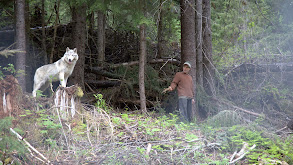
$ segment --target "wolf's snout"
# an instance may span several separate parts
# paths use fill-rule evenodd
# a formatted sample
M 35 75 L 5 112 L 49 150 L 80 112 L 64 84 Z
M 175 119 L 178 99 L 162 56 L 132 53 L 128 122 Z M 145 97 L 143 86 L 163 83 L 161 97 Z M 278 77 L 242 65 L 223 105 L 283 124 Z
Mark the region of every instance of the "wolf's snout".
M 72 62 L 72 59 L 69 59 L 69 62 Z

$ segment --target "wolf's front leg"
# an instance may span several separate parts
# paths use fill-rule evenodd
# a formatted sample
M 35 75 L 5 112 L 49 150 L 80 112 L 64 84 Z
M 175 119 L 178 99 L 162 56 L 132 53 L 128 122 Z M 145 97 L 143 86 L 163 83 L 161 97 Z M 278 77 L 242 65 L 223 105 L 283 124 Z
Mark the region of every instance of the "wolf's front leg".
M 59 77 L 60 83 L 62 87 L 66 87 L 66 81 L 64 77 L 64 72 L 60 72 L 59 75 Z

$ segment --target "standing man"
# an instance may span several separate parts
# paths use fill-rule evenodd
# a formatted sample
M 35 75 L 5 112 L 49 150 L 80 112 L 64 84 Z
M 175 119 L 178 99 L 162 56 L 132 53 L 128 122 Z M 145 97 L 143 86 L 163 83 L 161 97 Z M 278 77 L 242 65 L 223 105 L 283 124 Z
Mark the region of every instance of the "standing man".
M 194 98 L 194 93 L 192 77 L 189 74 L 190 68 L 191 70 L 191 65 L 188 61 L 183 64 L 183 71 L 181 72 L 176 73 L 175 77 L 173 79 L 171 84 L 168 88 L 164 89 L 163 93 L 174 90 L 177 86 L 178 98 L 178 104 L 180 115 L 181 121 L 186 121 L 191 122 L 192 108 L 192 104 L 194 104 L 195 103 Z

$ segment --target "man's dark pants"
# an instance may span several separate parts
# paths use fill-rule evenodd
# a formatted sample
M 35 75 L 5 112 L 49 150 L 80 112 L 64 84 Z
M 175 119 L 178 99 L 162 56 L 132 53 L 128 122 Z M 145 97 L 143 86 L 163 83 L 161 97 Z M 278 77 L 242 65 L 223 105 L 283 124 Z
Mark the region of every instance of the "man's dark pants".
M 191 122 L 192 108 L 192 98 L 184 97 L 179 97 L 178 101 L 178 105 L 180 114 L 180 119 L 182 122 L 187 121 L 187 122 Z

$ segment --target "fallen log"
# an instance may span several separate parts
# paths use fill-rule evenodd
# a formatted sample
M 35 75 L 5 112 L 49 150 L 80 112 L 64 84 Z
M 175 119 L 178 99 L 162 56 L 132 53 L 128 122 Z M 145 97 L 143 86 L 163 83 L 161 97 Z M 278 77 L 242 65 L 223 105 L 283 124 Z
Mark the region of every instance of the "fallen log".
M 86 68 L 86 72 L 89 72 L 106 77 L 112 78 L 115 79 L 122 79 L 123 77 L 119 75 L 112 73 L 108 71 L 106 71 L 106 67 L 89 67 L 91 68 Z M 166 63 L 170 63 L 178 65 L 180 64 L 180 61 L 179 61 L 175 59 L 154 59 L 147 62 L 151 64 L 161 63 L 165 63 L 164 66 Z M 116 68 L 122 66 L 131 66 L 138 65 L 139 63 L 139 61 L 133 61 L 124 63 L 116 64 L 112 64 L 111 63 L 110 68 Z
M 233 67 L 235 68 L 230 68 L 225 75 L 226 76 L 232 73 L 243 73 L 247 72 L 254 73 L 271 72 L 288 72 L 293 71 L 293 63 L 283 63 L 265 64 L 256 64 L 246 63 L 248 64 L 243 64 Z
M 151 64 L 164 63 L 168 63 L 177 64 L 179 65 L 180 63 L 181 62 L 175 59 L 153 59 L 147 62 L 147 63 Z M 114 68 L 116 68 L 122 66 L 129 66 L 138 65 L 139 63 L 139 61 L 133 61 L 124 63 L 110 65 Z
M 99 81 L 91 80 L 86 80 L 84 81 L 88 84 L 91 84 L 95 86 L 104 88 L 109 87 L 119 86 L 121 83 L 121 81 L 104 80 L 97 80 Z
M 225 101 L 214 98 L 213 99 L 217 101 L 218 101 L 218 102 L 226 105 L 233 108 L 244 112 L 258 117 L 264 117 L 264 118 L 266 117 L 262 114 L 257 113 L 253 112 L 250 111 L 245 109 L 231 104 L 232 103 L 225 102 Z
M 106 77 L 112 78 L 115 79 L 122 79 L 122 76 L 115 74 L 112 73 L 105 70 L 101 67 L 90 67 L 92 68 L 88 68 L 87 67 L 86 72 L 92 72 L 92 73 Z

